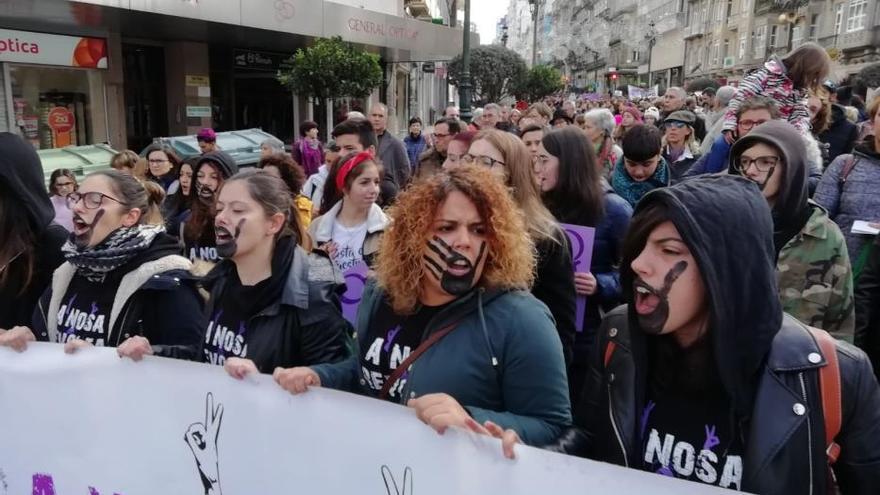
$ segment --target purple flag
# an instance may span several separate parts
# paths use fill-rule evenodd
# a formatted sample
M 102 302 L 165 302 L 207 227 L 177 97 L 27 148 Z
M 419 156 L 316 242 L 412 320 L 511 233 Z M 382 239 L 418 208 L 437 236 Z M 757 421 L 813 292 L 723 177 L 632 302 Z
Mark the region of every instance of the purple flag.
M 360 263 L 347 270 L 344 274 L 344 279 L 346 286 L 346 291 L 341 297 L 343 316 L 356 327 L 356 320 L 358 308 L 362 298 L 367 278 L 368 268 L 365 263 Z
M 592 254 L 595 232 L 595 228 L 568 224 L 561 224 L 569 239 L 572 251 L 572 257 L 574 272 L 590 272 Z M 585 316 L 586 296 L 576 295 L 576 328 L 577 332 L 583 332 L 583 321 Z

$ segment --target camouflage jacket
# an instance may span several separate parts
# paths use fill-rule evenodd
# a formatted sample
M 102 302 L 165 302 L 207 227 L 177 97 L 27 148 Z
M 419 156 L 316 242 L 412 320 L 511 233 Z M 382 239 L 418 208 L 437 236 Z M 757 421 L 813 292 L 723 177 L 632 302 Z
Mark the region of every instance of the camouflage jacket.
M 777 276 L 780 298 L 784 310 L 804 323 L 828 331 L 836 338 L 852 343 L 855 320 L 852 271 L 843 234 L 823 208 L 810 201 L 813 213 L 801 231 L 785 245 L 778 256 L 777 267 Z

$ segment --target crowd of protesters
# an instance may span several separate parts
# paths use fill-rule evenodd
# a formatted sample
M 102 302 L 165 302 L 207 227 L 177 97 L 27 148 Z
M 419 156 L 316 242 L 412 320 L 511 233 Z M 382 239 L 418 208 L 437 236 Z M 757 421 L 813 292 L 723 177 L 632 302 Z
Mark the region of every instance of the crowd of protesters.
M 31 341 L 55 342 L 68 354 L 103 345 L 136 362 L 150 354 L 222 366 L 235 379 L 264 372 L 293 394 L 324 386 L 403 404 L 440 433 L 451 427 L 501 438 L 504 456 L 514 457 L 518 442 L 696 482 L 755 493 L 880 493 L 880 240 L 869 232 L 880 224 L 880 96 L 863 105 L 851 87 L 829 81 L 831 62 L 823 49 L 808 42 L 783 57 L 774 57 L 738 84 L 690 93 L 676 86 L 653 98 L 555 96 L 528 104 L 488 102 L 466 123 L 453 105 L 432 123 L 413 115 L 401 140 L 390 131 L 387 106 L 374 103 L 366 115 L 352 112 L 322 143 L 317 123 L 304 123 L 288 154 L 281 142 L 266 141 L 258 167 L 241 170 L 208 128 L 197 135 L 202 155 L 185 161 L 163 145 L 117 154 L 110 169 L 79 178 L 67 169 L 55 170 L 45 185 L 39 158 L 30 146 L 13 134 L 0 134 L 0 344 L 23 352 Z M 346 271 L 363 264 L 370 272 L 354 325 L 343 318 L 339 299 Z M 591 262 L 581 267 L 566 232 L 569 225 L 593 228 Z

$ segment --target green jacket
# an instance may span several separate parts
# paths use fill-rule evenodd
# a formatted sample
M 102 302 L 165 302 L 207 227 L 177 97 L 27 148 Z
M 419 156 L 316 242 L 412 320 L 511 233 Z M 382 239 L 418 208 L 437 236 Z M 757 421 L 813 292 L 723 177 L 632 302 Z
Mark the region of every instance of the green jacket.
M 477 422 L 492 421 L 504 428 L 515 429 L 525 444 L 538 445 L 551 443 L 565 427 L 571 424 L 571 412 L 562 346 L 552 318 L 546 306 L 526 291 L 490 291 L 478 288 L 454 302 L 433 318 L 426 329 L 425 336 L 453 322 L 458 322 L 457 327 L 428 350 L 410 367 L 406 383 L 399 397 L 409 399 L 433 393 L 446 393 L 456 399 Z M 320 376 L 322 386 L 374 396 L 374 392 L 366 386 L 361 370 L 362 350 L 357 350 L 349 360 L 338 363 L 311 366 Z M 357 342 L 366 339 L 369 326 L 384 297 L 383 291 L 370 282 L 365 290 L 357 315 Z
M 784 311 L 809 325 L 826 330 L 836 338 L 852 343 L 855 320 L 852 271 L 844 236 L 822 207 L 810 200 L 813 213 L 799 234 L 792 238 L 782 249 L 777 259 L 777 273 L 779 292 Z

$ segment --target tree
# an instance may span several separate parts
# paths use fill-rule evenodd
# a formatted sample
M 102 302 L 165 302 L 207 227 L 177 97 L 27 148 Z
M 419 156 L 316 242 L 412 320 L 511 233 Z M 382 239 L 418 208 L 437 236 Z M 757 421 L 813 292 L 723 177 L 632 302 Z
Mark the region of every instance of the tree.
M 553 67 L 545 65 L 536 65 L 530 69 L 515 87 L 514 93 L 517 99 L 528 101 L 537 101 L 562 89 L 563 85 L 562 76 L 559 70 Z
M 512 96 L 516 87 L 522 80 L 527 71 L 526 63 L 518 53 L 499 45 L 479 46 L 470 51 L 470 71 L 474 102 L 480 104 L 499 101 L 506 97 Z M 459 54 L 450 63 L 448 69 L 448 77 L 451 84 L 459 86 L 461 82 L 461 58 Z
M 856 79 L 857 84 L 864 86 L 866 88 L 876 88 L 880 87 L 880 63 L 875 63 L 864 68 L 857 74 Z
M 363 98 L 367 96 L 382 83 L 383 72 L 379 62 L 379 55 L 366 52 L 357 48 L 351 43 L 342 41 L 341 36 L 328 39 L 318 39 L 310 48 L 300 49 L 284 64 L 276 76 L 278 81 L 295 93 L 319 99 L 344 97 Z

